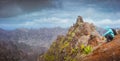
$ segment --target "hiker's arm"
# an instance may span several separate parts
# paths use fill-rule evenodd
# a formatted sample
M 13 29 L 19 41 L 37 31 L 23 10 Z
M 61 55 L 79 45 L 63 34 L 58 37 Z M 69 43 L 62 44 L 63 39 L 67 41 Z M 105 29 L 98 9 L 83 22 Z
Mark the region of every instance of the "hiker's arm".
M 103 34 L 103 36 L 107 35 L 110 31 L 107 31 L 107 32 Z

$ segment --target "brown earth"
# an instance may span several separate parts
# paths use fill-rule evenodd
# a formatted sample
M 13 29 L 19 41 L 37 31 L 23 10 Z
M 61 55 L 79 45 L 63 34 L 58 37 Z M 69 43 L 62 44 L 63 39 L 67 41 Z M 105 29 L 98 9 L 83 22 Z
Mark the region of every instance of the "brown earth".
M 120 61 L 120 35 L 117 35 L 113 40 L 113 41 L 106 43 L 105 43 L 99 47 L 95 50 L 94 49 L 93 53 L 84 58 L 82 61 Z

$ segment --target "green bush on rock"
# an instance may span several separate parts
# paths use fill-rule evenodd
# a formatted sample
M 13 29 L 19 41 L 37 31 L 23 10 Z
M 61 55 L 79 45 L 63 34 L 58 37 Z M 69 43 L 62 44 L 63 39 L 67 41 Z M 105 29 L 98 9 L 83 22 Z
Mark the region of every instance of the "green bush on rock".
M 52 55 L 45 54 L 44 57 L 45 61 L 55 61 L 55 57 L 56 56 Z
M 81 50 L 84 54 L 88 54 L 92 52 L 92 47 L 88 45 L 89 46 L 84 46 L 82 43 L 81 48 Z

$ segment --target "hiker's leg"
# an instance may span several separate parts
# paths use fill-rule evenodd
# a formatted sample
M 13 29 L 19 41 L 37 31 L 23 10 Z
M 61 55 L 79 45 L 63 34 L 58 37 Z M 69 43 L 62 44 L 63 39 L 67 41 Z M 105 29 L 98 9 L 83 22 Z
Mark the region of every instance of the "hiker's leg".
M 112 41 L 113 39 L 112 35 L 108 35 L 108 40 L 109 38 L 108 42 Z
M 111 36 L 110 34 L 109 38 L 112 42 L 113 39 L 112 34 Z
M 105 41 L 109 42 L 110 38 L 109 40 L 109 35 L 107 35 L 104 37 L 108 40 Z

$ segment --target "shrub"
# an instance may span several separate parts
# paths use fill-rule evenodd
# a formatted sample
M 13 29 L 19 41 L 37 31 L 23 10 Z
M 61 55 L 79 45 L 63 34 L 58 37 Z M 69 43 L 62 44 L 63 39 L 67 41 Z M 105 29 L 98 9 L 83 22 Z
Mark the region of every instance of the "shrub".
M 63 60 L 68 61 L 76 61 L 76 59 L 75 59 L 70 56 L 67 56 L 63 58 L 65 59 Z
M 84 46 L 82 43 L 81 48 L 81 50 L 84 54 L 88 54 L 92 52 L 92 47 L 88 45 L 89 46 Z
M 44 57 L 45 61 L 55 61 L 55 57 L 56 56 L 52 55 L 45 54 Z
M 83 43 L 81 46 L 81 50 L 83 50 L 85 47 Z
M 91 53 L 92 51 L 92 47 L 90 46 L 86 46 L 84 49 L 84 53 L 87 54 Z
M 60 51 L 61 51 L 69 45 L 69 43 L 70 42 L 66 41 L 64 43 L 59 46 L 60 47 Z

